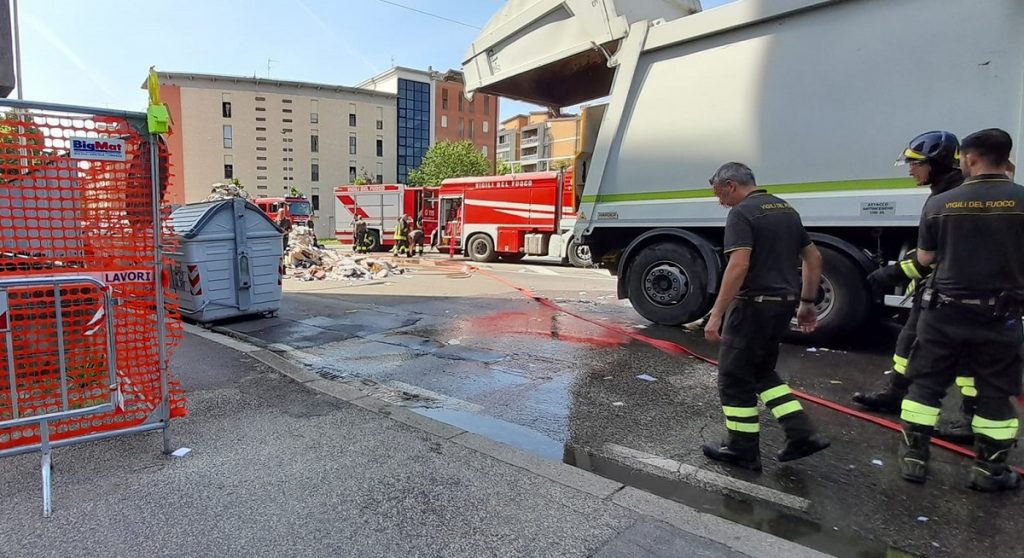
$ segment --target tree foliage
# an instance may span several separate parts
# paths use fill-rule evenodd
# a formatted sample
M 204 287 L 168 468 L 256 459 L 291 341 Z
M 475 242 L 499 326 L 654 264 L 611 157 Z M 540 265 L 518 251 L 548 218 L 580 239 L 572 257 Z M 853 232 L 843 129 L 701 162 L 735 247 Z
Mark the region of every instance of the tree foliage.
M 522 172 L 521 164 L 517 163 L 511 163 L 508 161 L 503 160 L 498 162 L 497 168 L 496 175 L 504 175 Z
M 408 184 L 416 186 L 437 186 L 445 179 L 469 176 L 482 176 L 489 175 L 491 167 L 489 160 L 468 141 L 453 142 L 443 141 L 430 147 L 423 159 L 421 166 L 409 172 Z
M 558 171 L 568 169 L 572 166 L 572 162 L 568 159 L 561 159 L 550 162 L 549 169 L 552 171 Z
M 5 182 L 2 175 L 17 175 L 25 173 L 26 169 L 20 167 L 27 164 L 34 166 L 42 164 L 38 158 L 42 153 L 42 147 L 45 141 L 41 131 L 34 127 L 24 125 L 15 113 L 2 113 L 0 117 L 0 168 L 0 182 Z

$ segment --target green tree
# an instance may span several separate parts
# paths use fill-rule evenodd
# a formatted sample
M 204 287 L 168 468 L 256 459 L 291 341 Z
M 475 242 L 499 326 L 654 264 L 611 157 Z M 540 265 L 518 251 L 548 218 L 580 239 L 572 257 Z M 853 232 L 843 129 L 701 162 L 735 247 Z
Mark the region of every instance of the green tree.
M 20 130 L 18 129 L 20 124 L 18 115 L 14 113 L 2 113 L 0 117 L 0 167 L 0 175 L 17 175 L 26 173 L 26 169 L 20 168 L 24 163 L 34 166 L 41 165 L 41 160 L 37 158 L 42 154 L 44 139 L 40 130 L 34 127 L 22 125 Z M 8 181 L 0 178 L 0 183 Z
M 503 160 L 498 162 L 496 175 L 504 175 L 522 172 L 521 164 L 517 163 L 511 163 L 507 161 Z
M 468 141 L 453 142 L 443 141 L 430 147 L 423 159 L 421 166 L 409 172 L 408 184 L 416 186 L 437 186 L 445 179 L 469 176 L 484 176 L 490 174 L 490 161 Z
M 572 166 L 572 162 L 567 159 L 558 159 L 560 160 L 552 161 L 549 165 L 549 169 L 552 171 L 558 171 L 568 169 Z
M 375 180 L 368 172 L 363 166 L 362 166 L 360 175 L 355 179 L 354 184 L 357 185 L 365 185 L 374 184 Z

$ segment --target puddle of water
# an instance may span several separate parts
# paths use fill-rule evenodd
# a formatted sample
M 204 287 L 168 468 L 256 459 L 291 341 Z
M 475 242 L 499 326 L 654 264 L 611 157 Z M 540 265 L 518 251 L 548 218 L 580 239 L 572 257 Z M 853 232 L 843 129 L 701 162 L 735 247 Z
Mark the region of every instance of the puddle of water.
M 885 544 L 863 538 L 846 530 L 841 526 L 824 526 L 804 516 L 785 511 L 768 503 L 747 501 L 722 493 L 710 492 L 678 480 L 636 469 L 622 463 L 569 444 L 564 444 L 563 462 L 599 475 L 686 505 L 703 512 L 768 533 L 813 549 L 839 557 L 862 558 L 913 558 L 913 555 L 889 547 Z
M 459 428 L 520 449 L 542 457 L 556 461 L 561 461 L 563 452 L 563 443 L 556 441 L 530 429 L 480 414 L 473 413 L 445 408 L 413 408 L 412 411 Z
M 517 312 L 506 312 L 468 318 L 456 326 L 467 333 L 474 336 L 523 335 L 563 341 L 569 343 L 603 347 L 614 347 L 623 345 L 631 341 L 627 337 L 585 322 L 543 306 L 537 306 L 529 311 Z

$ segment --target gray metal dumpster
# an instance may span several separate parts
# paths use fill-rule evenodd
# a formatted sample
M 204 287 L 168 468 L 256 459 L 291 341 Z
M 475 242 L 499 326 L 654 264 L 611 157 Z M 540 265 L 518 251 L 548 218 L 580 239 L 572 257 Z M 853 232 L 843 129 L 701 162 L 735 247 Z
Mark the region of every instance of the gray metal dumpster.
M 240 316 L 257 314 L 270 315 L 278 311 L 282 294 L 282 231 L 256 206 L 240 197 L 226 200 L 190 204 L 177 208 L 170 216 L 170 226 L 176 234 L 177 248 L 171 255 L 170 283 L 183 317 L 204 323 Z

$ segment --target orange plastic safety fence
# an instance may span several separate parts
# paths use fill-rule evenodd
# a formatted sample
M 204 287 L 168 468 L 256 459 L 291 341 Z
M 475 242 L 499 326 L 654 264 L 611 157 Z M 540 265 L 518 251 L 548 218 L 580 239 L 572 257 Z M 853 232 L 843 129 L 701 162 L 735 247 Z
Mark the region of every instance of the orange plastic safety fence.
M 15 417 L 15 408 L 21 418 L 93 406 L 110 401 L 107 340 L 112 335 L 118 383 L 125 406 L 112 412 L 50 422 L 52 441 L 131 427 L 152 420 L 162 399 L 157 321 L 157 287 L 166 293 L 167 359 L 183 335 L 172 295 L 155 274 L 153 219 L 154 196 L 152 190 L 151 140 L 142 122 L 125 118 L 28 110 L 3 109 L 0 100 L 0 279 L 13 279 L 86 275 L 102 281 L 115 301 L 113 331 L 107 331 L 102 315 L 103 291 L 85 282 L 60 286 L 60 314 L 54 286 L 9 288 L 9 320 L 13 341 L 10 346 L 0 340 L 0 423 Z M 0 428 L 0 450 L 39 443 L 38 426 Z M 171 417 L 181 417 L 187 412 L 181 387 L 171 380 Z M 74 140 L 85 141 L 74 148 L 93 149 L 106 160 L 72 158 Z M 63 405 L 60 368 L 59 340 L 63 341 L 67 407 Z M 165 144 L 158 142 L 162 178 L 169 175 Z M 9 355 L 14 365 L 14 386 L 9 384 Z M 58 336 L 58 321 L 64 333 Z

